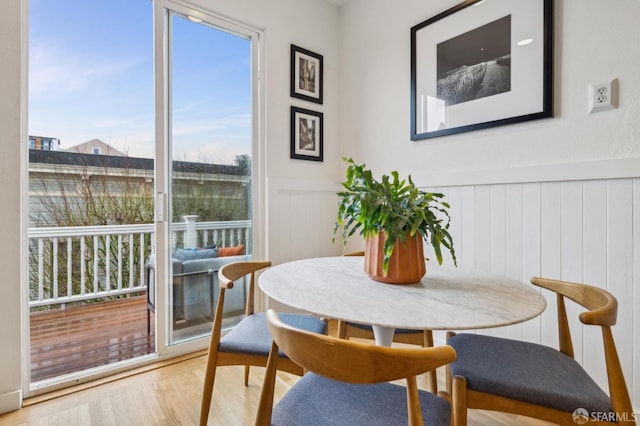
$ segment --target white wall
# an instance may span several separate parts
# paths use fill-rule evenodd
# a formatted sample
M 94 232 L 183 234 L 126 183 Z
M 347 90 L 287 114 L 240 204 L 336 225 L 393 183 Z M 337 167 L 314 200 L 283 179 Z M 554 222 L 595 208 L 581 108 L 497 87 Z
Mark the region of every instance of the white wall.
M 0 232 L 3 242 L 0 246 L 0 269 L 2 276 L 0 289 L 0 413 L 16 408 L 21 400 L 21 381 L 20 292 L 21 253 L 20 236 L 21 213 L 20 208 L 20 139 L 21 133 L 20 100 L 20 69 L 21 65 L 20 46 L 21 33 L 19 24 L 21 17 L 21 1 L 11 1 L 3 5 L 0 15 L 0 197 L 2 204 L 0 211 Z

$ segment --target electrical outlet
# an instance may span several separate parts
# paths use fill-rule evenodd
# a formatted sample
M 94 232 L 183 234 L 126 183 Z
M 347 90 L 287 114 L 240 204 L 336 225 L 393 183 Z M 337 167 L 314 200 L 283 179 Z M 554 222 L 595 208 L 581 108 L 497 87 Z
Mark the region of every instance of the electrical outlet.
M 617 80 L 615 79 L 610 82 L 594 84 L 590 84 L 588 87 L 588 112 L 593 113 L 616 108 L 617 98 Z

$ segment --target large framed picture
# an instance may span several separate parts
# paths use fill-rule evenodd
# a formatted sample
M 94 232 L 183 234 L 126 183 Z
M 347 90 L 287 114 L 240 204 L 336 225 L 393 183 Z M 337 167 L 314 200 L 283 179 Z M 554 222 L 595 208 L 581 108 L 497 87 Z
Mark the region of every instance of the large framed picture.
M 467 0 L 411 28 L 411 140 L 418 140 L 548 117 L 552 117 L 553 96 L 552 31 L 552 0 Z
M 292 106 L 291 109 L 291 141 L 290 158 L 323 162 L 323 113 L 317 112 Z
M 323 56 L 291 44 L 291 85 L 290 96 L 321 104 L 323 103 Z

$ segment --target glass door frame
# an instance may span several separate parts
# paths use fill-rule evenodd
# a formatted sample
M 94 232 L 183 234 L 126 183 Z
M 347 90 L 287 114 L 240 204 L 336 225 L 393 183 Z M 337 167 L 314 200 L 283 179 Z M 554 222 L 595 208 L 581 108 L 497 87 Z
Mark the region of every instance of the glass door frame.
M 221 30 L 249 39 L 251 44 L 252 142 L 252 189 L 251 193 L 253 232 L 253 256 L 260 259 L 264 252 L 263 246 L 265 223 L 264 172 L 265 168 L 264 125 L 264 69 L 262 62 L 264 55 L 264 32 L 208 11 L 171 0 L 154 0 L 154 37 L 155 97 L 156 125 L 155 178 L 156 212 L 155 216 L 156 254 L 156 313 L 155 317 L 156 337 L 156 351 L 159 358 L 167 358 L 208 348 L 208 337 L 169 345 L 170 333 L 169 285 L 171 281 L 170 260 L 170 223 L 171 219 L 170 196 L 170 183 L 172 159 L 170 142 L 171 128 L 171 92 L 170 88 L 171 74 L 171 35 L 170 14 L 174 13 L 198 19 Z

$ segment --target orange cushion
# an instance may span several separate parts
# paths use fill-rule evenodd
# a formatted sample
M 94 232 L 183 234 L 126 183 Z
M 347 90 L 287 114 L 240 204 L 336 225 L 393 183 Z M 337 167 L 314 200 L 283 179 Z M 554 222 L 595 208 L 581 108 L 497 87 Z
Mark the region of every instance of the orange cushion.
M 231 256 L 240 255 L 242 254 L 244 249 L 244 245 L 238 245 L 240 246 L 228 247 L 222 247 L 218 249 L 218 254 L 220 257 L 227 256 Z

